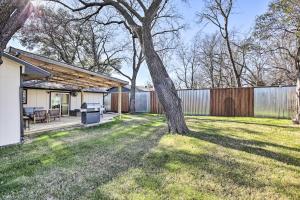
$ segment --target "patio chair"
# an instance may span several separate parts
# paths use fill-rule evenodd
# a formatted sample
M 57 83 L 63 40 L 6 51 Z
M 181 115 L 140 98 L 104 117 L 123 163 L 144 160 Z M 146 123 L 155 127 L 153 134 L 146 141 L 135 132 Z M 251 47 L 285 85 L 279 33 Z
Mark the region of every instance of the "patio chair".
M 23 108 L 23 115 L 30 118 L 32 120 L 33 120 L 34 112 L 34 107 L 27 107 Z
M 36 121 L 45 122 L 47 121 L 47 111 L 45 110 L 36 110 L 38 111 L 34 111 L 33 117 L 34 123 L 38 122 Z
M 51 120 L 51 119 L 56 120 L 56 118 L 60 119 L 61 117 L 60 113 L 60 109 L 52 109 L 48 111 L 48 122 L 52 121 Z

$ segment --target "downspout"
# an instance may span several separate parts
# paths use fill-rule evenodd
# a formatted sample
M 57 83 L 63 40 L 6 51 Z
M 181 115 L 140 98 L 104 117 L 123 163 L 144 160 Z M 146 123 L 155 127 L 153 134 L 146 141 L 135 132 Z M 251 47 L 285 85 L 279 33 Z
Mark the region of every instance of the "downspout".
M 23 78 L 22 76 L 23 72 L 23 68 L 24 67 L 20 66 L 20 82 L 19 93 L 20 113 L 20 142 L 23 143 L 24 139 L 24 130 L 23 113 Z
M 2 56 L 3 56 L 3 52 L 4 51 L 0 50 L 0 67 L 3 63 Z
M 103 106 L 106 106 L 104 105 L 105 103 L 105 97 L 109 95 L 109 93 L 103 93 Z

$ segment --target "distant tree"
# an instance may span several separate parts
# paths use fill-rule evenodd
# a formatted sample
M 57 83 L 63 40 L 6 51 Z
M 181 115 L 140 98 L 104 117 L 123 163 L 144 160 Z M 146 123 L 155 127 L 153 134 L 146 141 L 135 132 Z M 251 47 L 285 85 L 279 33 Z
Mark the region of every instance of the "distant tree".
M 200 13 L 198 15 L 200 19 L 200 22 L 203 23 L 207 22 L 212 24 L 216 26 L 226 43 L 228 53 L 232 68 L 235 78 L 237 87 L 241 87 L 242 83 L 241 78 L 243 70 L 243 65 L 238 65 L 234 57 L 234 52 L 232 45 L 233 38 L 232 40 L 229 28 L 229 20 L 232 13 L 233 5 L 234 0 L 205 0 L 205 6 L 204 10 Z
M 269 6 L 268 11 L 264 14 L 258 17 L 256 23 L 256 35 L 262 40 L 266 40 L 270 41 L 270 47 L 272 51 L 280 50 L 280 53 L 286 52 L 283 54 L 293 60 L 296 71 L 297 81 L 297 87 L 296 91 L 298 98 L 299 106 L 300 104 L 300 5 L 298 0 L 273 0 Z M 296 123 L 300 124 L 300 111 L 299 109 L 294 121 Z
M 132 72 L 131 76 L 123 72 L 122 69 L 115 68 L 116 71 L 123 76 L 129 80 L 131 84 L 130 93 L 130 100 L 129 107 L 130 113 L 135 113 L 135 109 L 136 83 L 137 76 L 140 69 L 145 59 L 142 51 L 138 44 L 137 45 L 136 39 L 132 34 L 132 48 L 130 52 L 130 54 L 133 56 L 129 59 L 129 65 L 131 65 Z
M 243 77 L 244 83 L 245 81 L 248 86 L 254 86 L 252 87 L 261 86 L 272 85 L 272 84 L 270 80 L 272 79 L 267 80 L 268 73 L 270 72 L 269 66 L 270 61 L 270 57 L 265 55 L 263 50 L 259 45 L 253 44 L 251 45 L 253 46 L 246 46 L 242 45 L 241 47 L 245 46 L 244 47 L 244 48 L 245 49 L 240 51 L 244 60 L 245 73 Z
M 197 45 L 198 44 L 194 43 L 191 45 L 181 44 L 178 49 L 177 52 L 177 57 L 178 63 L 175 64 L 179 66 L 175 69 L 175 71 L 178 81 L 179 86 L 182 85 L 187 89 L 195 89 L 199 86 L 198 81 L 201 81 L 196 77 L 198 70 L 199 72 L 199 58 L 197 54 Z
M 119 54 L 123 50 L 126 45 L 118 42 L 114 42 L 114 32 L 97 23 L 93 20 L 80 21 L 76 20 L 82 16 L 79 14 L 75 14 L 63 8 L 56 9 L 48 6 L 40 6 L 39 8 L 20 32 L 19 37 L 22 45 L 30 49 L 35 49 L 39 54 L 71 64 L 80 66 L 91 71 L 102 73 L 110 74 L 114 68 L 119 69 L 121 61 Z
M 226 41 L 222 38 L 218 32 L 204 35 L 197 34 L 190 43 L 182 44 L 180 48 L 178 48 L 177 52 L 177 61 L 175 64 L 176 83 L 178 88 L 189 88 L 189 89 L 202 87 L 209 88 L 236 87 L 235 75 L 234 77 L 226 45 Z M 243 57 L 242 50 L 238 50 L 240 47 L 235 43 L 233 44 L 234 52 L 234 59 L 240 61 Z M 245 63 L 243 67 L 246 67 Z
M 213 88 L 217 87 L 218 88 L 225 86 L 230 86 L 225 84 L 224 82 L 226 78 L 224 73 L 228 70 L 228 67 L 225 62 L 227 54 L 223 47 L 223 43 L 222 39 L 218 33 L 213 33 L 215 34 L 206 35 L 202 38 L 198 38 L 198 49 L 197 53 L 199 56 L 199 62 L 200 60 L 202 79 L 203 77 L 206 81 L 206 87 Z
M 7 44 L 12 37 L 23 25 L 32 12 L 33 10 L 33 6 L 30 0 L 0 0 L 0 66 L 2 63 L 1 56 Z

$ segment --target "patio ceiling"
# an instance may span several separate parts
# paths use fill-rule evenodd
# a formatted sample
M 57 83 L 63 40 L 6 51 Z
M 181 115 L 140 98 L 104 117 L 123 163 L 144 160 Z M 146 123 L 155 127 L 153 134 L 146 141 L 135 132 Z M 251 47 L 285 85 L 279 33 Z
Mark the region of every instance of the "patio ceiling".
M 79 88 L 86 88 L 107 87 L 112 87 L 123 86 L 128 84 L 128 82 L 115 78 L 107 76 L 93 72 L 71 65 L 50 59 L 46 57 L 38 55 L 28 52 L 14 48 L 10 47 L 9 52 L 13 55 L 18 55 L 18 58 L 22 59 L 51 73 L 51 77 L 47 79 L 47 81 L 61 84 L 65 85 L 69 85 L 76 86 Z

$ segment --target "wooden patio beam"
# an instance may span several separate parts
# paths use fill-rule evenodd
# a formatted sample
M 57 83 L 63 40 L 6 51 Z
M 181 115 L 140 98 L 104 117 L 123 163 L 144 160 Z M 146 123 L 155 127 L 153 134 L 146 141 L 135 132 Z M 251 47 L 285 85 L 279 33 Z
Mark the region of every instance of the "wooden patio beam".
M 51 73 L 61 73 L 69 75 L 67 76 L 72 76 L 73 78 L 77 80 L 78 78 L 83 79 L 87 79 L 85 80 L 90 81 L 93 83 L 97 82 L 98 84 L 96 85 L 104 85 L 100 87 L 115 87 L 119 85 L 120 85 L 120 83 L 116 81 L 110 80 L 100 77 L 95 76 L 90 74 L 78 71 L 71 69 L 63 68 L 57 65 L 56 65 L 42 61 L 35 59 L 22 55 L 21 54 L 21 58 L 27 61 L 44 69 L 50 72 Z
M 70 79 L 71 80 L 66 80 L 65 78 L 57 77 L 53 77 L 47 81 L 52 82 L 56 82 L 62 84 L 71 85 L 76 86 L 80 88 L 91 88 L 100 87 L 100 85 L 91 84 L 84 82 L 82 82 Z
M 67 81 L 65 82 L 72 81 L 74 84 L 79 83 L 83 83 L 91 85 L 91 87 L 96 87 L 94 86 L 101 87 L 111 87 L 110 85 L 95 81 L 88 81 L 84 79 L 73 77 L 75 76 L 70 76 L 66 74 L 62 75 L 54 74 L 54 77 L 53 75 L 52 79 L 54 78 L 58 78 L 63 79 L 60 81 Z

